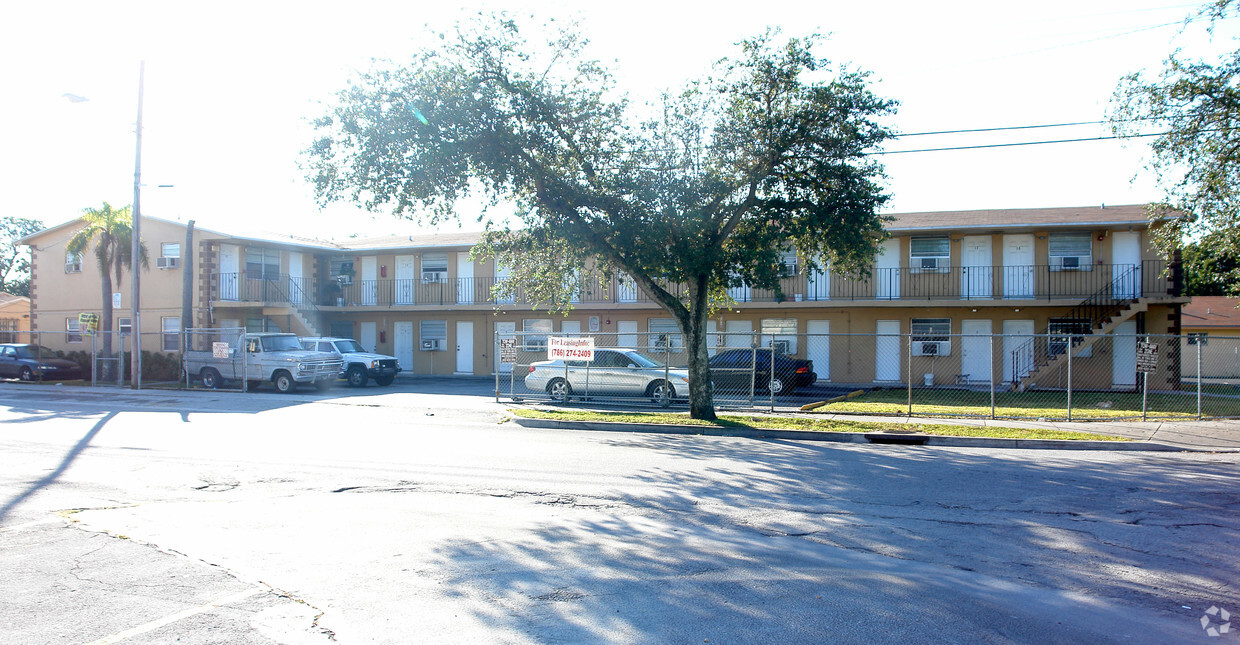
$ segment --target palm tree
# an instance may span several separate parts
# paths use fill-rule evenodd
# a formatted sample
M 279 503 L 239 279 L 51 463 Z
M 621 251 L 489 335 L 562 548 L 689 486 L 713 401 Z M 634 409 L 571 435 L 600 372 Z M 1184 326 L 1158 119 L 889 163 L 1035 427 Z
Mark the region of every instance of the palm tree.
M 113 316 L 112 297 L 114 286 L 112 278 L 115 274 L 115 284 L 121 284 L 124 267 L 132 268 L 132 221 L 130 206 L 115 209 L 105 201 L 101 208 L 85 208 L 81 219 L 85 226 L 75 234 L 66 247 L 67 253 L 81 255 L 94 241 L 94 253 L 101 276 L 102 311 L 100 326 L 103 338 L 103 355 L 111 356 L 112 347 L 111 336 Z M 149 268 L 148 255 L 145 245 L 139 245 L 140 261 L 143 268 Z M 131 333 L 139 333 L 136 328 Z

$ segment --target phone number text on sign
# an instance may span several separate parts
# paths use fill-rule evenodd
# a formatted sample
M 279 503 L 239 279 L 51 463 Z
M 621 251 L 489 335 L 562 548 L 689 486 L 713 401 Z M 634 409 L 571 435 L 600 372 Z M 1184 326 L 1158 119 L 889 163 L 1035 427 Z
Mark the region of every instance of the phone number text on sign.
M 590 337 L 549 337 L 548 342 L 548 360 L 575 360 L 592 361 L 594 357 L 594 339 Z

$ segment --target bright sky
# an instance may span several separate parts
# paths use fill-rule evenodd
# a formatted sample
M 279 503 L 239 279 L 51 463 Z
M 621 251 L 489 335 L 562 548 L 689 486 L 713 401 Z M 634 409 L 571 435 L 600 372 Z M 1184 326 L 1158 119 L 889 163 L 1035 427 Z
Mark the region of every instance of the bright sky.
M 428 40 L 424 24 L 443 29 L 462 16 L 498 8 L 532 12 L 541 17 L 579 17 L 592 41 L 591 55 L 612 64 L 629 94 L 642 100 L 704 73 L 715 59 L 734 53 L 733 43 L 774 24 L 793 36 L 816 30 L 833 35 L 821 54 L 872 71 L 877 93 L 903 103 L 891 125 L 903 133 L 1101 121 L 1120 76 L 1142 68 L 1156 70 L 1170 50 L 1210 54 L 1235 47 L 1228 31 L 1209 39 L 1202 26 L 1181 27 L 1197 5 L 1166 0 L 1047 1 L 1041 3 L 829 1 L 575 3 L 560 1 L 425 3 L 405 0 L 336 2 L 79 2 L 11 2 L 0 30 L 3 143 L 0 174 L 7 213 L 59 224 L 106 200 L 117 206 L 132 203 L 139 60 L 146 60 L 143 147 L 143 213 L 240 234 L 284 231 L 323 237 L 415 232 L 414 224 L 342 205 L 320 212 L 297 164 L 312 135 L 307 123 L 355 71 L 368 67 L 372 58 L 404 59 Z M 1144 144 L 1093 142 L 885 155 L 893 212 L 1138 203 L 1159 198 L 1142 169 Z M 889 143 L 888 151 L 1107 136 L 1104 124 L 1019 131 L 908 137 Z M 467 214 L 463 227 L 479 229 Z M 71 103 L 65 93 L 90 99 Z

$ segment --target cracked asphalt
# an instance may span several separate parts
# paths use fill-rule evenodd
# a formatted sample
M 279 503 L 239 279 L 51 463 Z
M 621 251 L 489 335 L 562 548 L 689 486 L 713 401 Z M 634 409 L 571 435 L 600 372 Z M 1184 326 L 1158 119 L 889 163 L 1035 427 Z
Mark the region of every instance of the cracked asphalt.
M 1198 620 L 1209 606 L 1240 610 L 1240 455 L 902 447 L 714 437 L 526 429 L 510 424 L 494 400 L 449 384 L 438 390 L 327 397 L 193 392 L 120 397 L 0 386 L 0 619 L 0 643 L 511 643 L 1130 642 L 1209 642 Z

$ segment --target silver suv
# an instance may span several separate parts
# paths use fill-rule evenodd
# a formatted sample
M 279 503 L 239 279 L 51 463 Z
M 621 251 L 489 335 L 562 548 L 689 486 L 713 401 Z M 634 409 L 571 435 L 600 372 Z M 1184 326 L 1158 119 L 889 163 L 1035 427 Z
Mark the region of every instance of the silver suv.
M 304 337 L 299 340 L 304 349 L 335 353 L 342 358 L 344 365 L 341 375 L 351 387 L 363 387 L 371 378 L 380 386 L 389 386 L 401 369 L 395 357 L 368 352 L 356 340 L 349 338 L 325 337 Z

